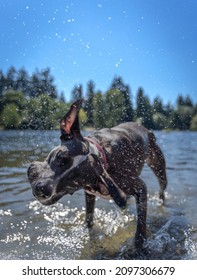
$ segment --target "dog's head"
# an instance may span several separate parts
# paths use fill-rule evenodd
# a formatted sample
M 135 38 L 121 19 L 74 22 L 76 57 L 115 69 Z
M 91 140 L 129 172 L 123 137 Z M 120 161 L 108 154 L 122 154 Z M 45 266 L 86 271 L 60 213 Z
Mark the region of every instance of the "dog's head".
M 80 132 L 78 114 L 82 104 L 81 99 L 71 105 L 70 109 L 66 115 L 61 119 L 60 123 L 61 137 L 60 135 L 61 145 L 54 148 L 43 162 L 36 161 L 31 164 L 28 169 L 28 178 L 31 185 L 33 194 L 42 204 L 47 205 L 55 203 L 63 196 L 67 194 L 72 194 L 76 191 L 88 185 L 95 186 L 99 179 L 118 204 L 124 204 L 125 199 L 122 199 L 122 194 L 119 195 L 119 189 L 117 194 L 117 187 L 104 169 L 100 161 L 100 156 L 98 151 L 90 142 L 83 138 Z
M 42 162 L 36 161 L 31 164 L 28 169 L 28 178 L 31 185 L 33 194 L 41 203 L 45 205 L 49 205 L 54 203 L 60 199 L 64 195 L 69 194 L 73 194 L 77 190 L 81 188 L 80 181 L 81 177 L 79 177 L 80 170 L 80 166 L 83 162 L 87 161 L 89 154 L 89 146 L 84 139 L 81 134 L 79 128 L 78 112 L 79 112 L 81 105 L 82 101 L 76 101 L 70 108 L 67 114 L 61 119 L 60 124 L 61 135 L 60 137 L 61 141 L 61 145 L 54 148 L 48 155 L 46 159 Z

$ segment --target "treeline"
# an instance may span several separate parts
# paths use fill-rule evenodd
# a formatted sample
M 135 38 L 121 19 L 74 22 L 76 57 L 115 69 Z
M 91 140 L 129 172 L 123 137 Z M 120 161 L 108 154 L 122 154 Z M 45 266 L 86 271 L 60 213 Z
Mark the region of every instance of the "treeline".
M 125 121 L 135 121 L 142 124 L 149 129 L 159 130 L 163 129 L 178 130 L 197 130 L 197 104 L 194 104 L 189 96 L 178 95 L 175 106 L 170 103 L 164 104 L 161 97 L 157 97 L 151 102 L 149 97 L 145 93 L 142 87 L 137 90 L 135 101 L 132 95 L 129 85 L 125 84 L 121 77 L 115 77 L 107 91 L 103 92 L 95 89 L 95 85 L 93 81 L 89 81 L 85 92 L 84 93 L 82 85 L 75 85 L 71 93 L 71 100 L 68 102 L 65 98 L 63 93 L 58 93 L 57 88 L 54 83 L 54 77 L 52 76 L 49 67 L 41 71 L 37 70 L 30 76 L 24 68 L 17 70 L 11 66 L 6 73 L 0 72 L 0 129 L 55 129 L 59 127 L 59 120 L 67 111 L 71 103 L 78 99 L 84 98 L 83 108 L 80 112 L 80 119 L 83 126 L 96 128 L 111 127 Z

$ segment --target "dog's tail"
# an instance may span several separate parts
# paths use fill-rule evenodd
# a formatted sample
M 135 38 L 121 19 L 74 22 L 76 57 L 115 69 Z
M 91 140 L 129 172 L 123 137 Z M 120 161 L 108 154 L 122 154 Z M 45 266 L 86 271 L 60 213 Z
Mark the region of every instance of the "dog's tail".
M 152 130 L 148 130 L 148 136 L 150 145 L 151 144 L 155 144 L 156 140 L 156 138 Z
M 158 146 L 156 142 L 156 138 L 152 131 L 149 131 L 148 134 L 149 140 L 148 157 L 146 160 L 146 162 L 148 165 L 152 170 L 158 179 L 160 184 L 160 191 L 159 196 L 164 202 L 164 191 L 166 188 L 167 184 L 166 167 L 165 158 L 163 153 L 159 146 Z

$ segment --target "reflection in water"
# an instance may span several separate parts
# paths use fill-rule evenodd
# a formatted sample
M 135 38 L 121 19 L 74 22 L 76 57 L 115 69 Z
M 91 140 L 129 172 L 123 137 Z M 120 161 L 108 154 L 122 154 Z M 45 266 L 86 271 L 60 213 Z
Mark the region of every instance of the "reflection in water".
M 149 193 L 148 198 L 148 239 L 145 250 L 137 254 L 133 249 L 132 243 L 136 227 L 135 204 L 133 197 L 129 208 L 126 212 L 122 212 L 113 204 L 98 198 L 95 213 L 95 227 L 89 232 L 84 223 L 85 215 L 83 190 L 71 196 L 66 196 L 55 205 L 48 207 L 43 206 L 34 199 L 27 181 L 26 170 L 31 161 L 45 158 L 50 149 L 59 143 L 59 132 L 53 131 L 42 132 L 34 131 L 0 131 L 0 177 L 0 225 L 1 229 L 0 244 L 1 249 L 0 259 L 125 259 L 129 258 L 146 259 L 197 259 L 197 226 L 196 201 L 197 193 L 196 184 L 197 180 L 196 167 L 196 146 L 197 134 L 189 132 L 173 132 L 169 133 L 157 132 L 158 141 L 167 159 L 168 188 L 166 195 L 166 206 L 161 206 L 157 198 L 159 188 L 156 179 L 146 165 L 142 176 L 148 186 Z

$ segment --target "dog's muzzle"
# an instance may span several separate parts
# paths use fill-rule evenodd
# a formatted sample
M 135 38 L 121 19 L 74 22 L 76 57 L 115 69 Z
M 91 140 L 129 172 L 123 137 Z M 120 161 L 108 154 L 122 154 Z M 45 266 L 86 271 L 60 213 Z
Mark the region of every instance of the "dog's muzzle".
M 63 181 L 61 179 L 61 175 L 56 177 L 54 171 L 53 173 L 50 167 L 46 161 L 42 162 L 38 162 L 36 161 L 31 164 L 28 169 L 28 177 L 32 190 L 32 192 L 34 196 L 38 201 L 44 205 L 50 205 L 55 203 L 63 196 L 68 194 L 72 195 L 79 187 L 73 183 L 73 187 L 65 185 L 67 186 L 64 188 L 62 187 Z
M 48 198 L 52 195 L 53 187 L 50 183 L 38 182 L 35 186 L 33 191 L 34 195 L 34 196 L 39 197 Z
M 46 174 L 48 167 L 46 162 L 33 162 L 29 167 L 27 172 L 29 181 L 32 189 L 32 192 L 36 199 L 38 199 L 42 204 L 46 204 L 46 201 L 49 201 L 52 197 L 53 192 L 54 188 L 53 180 Z

